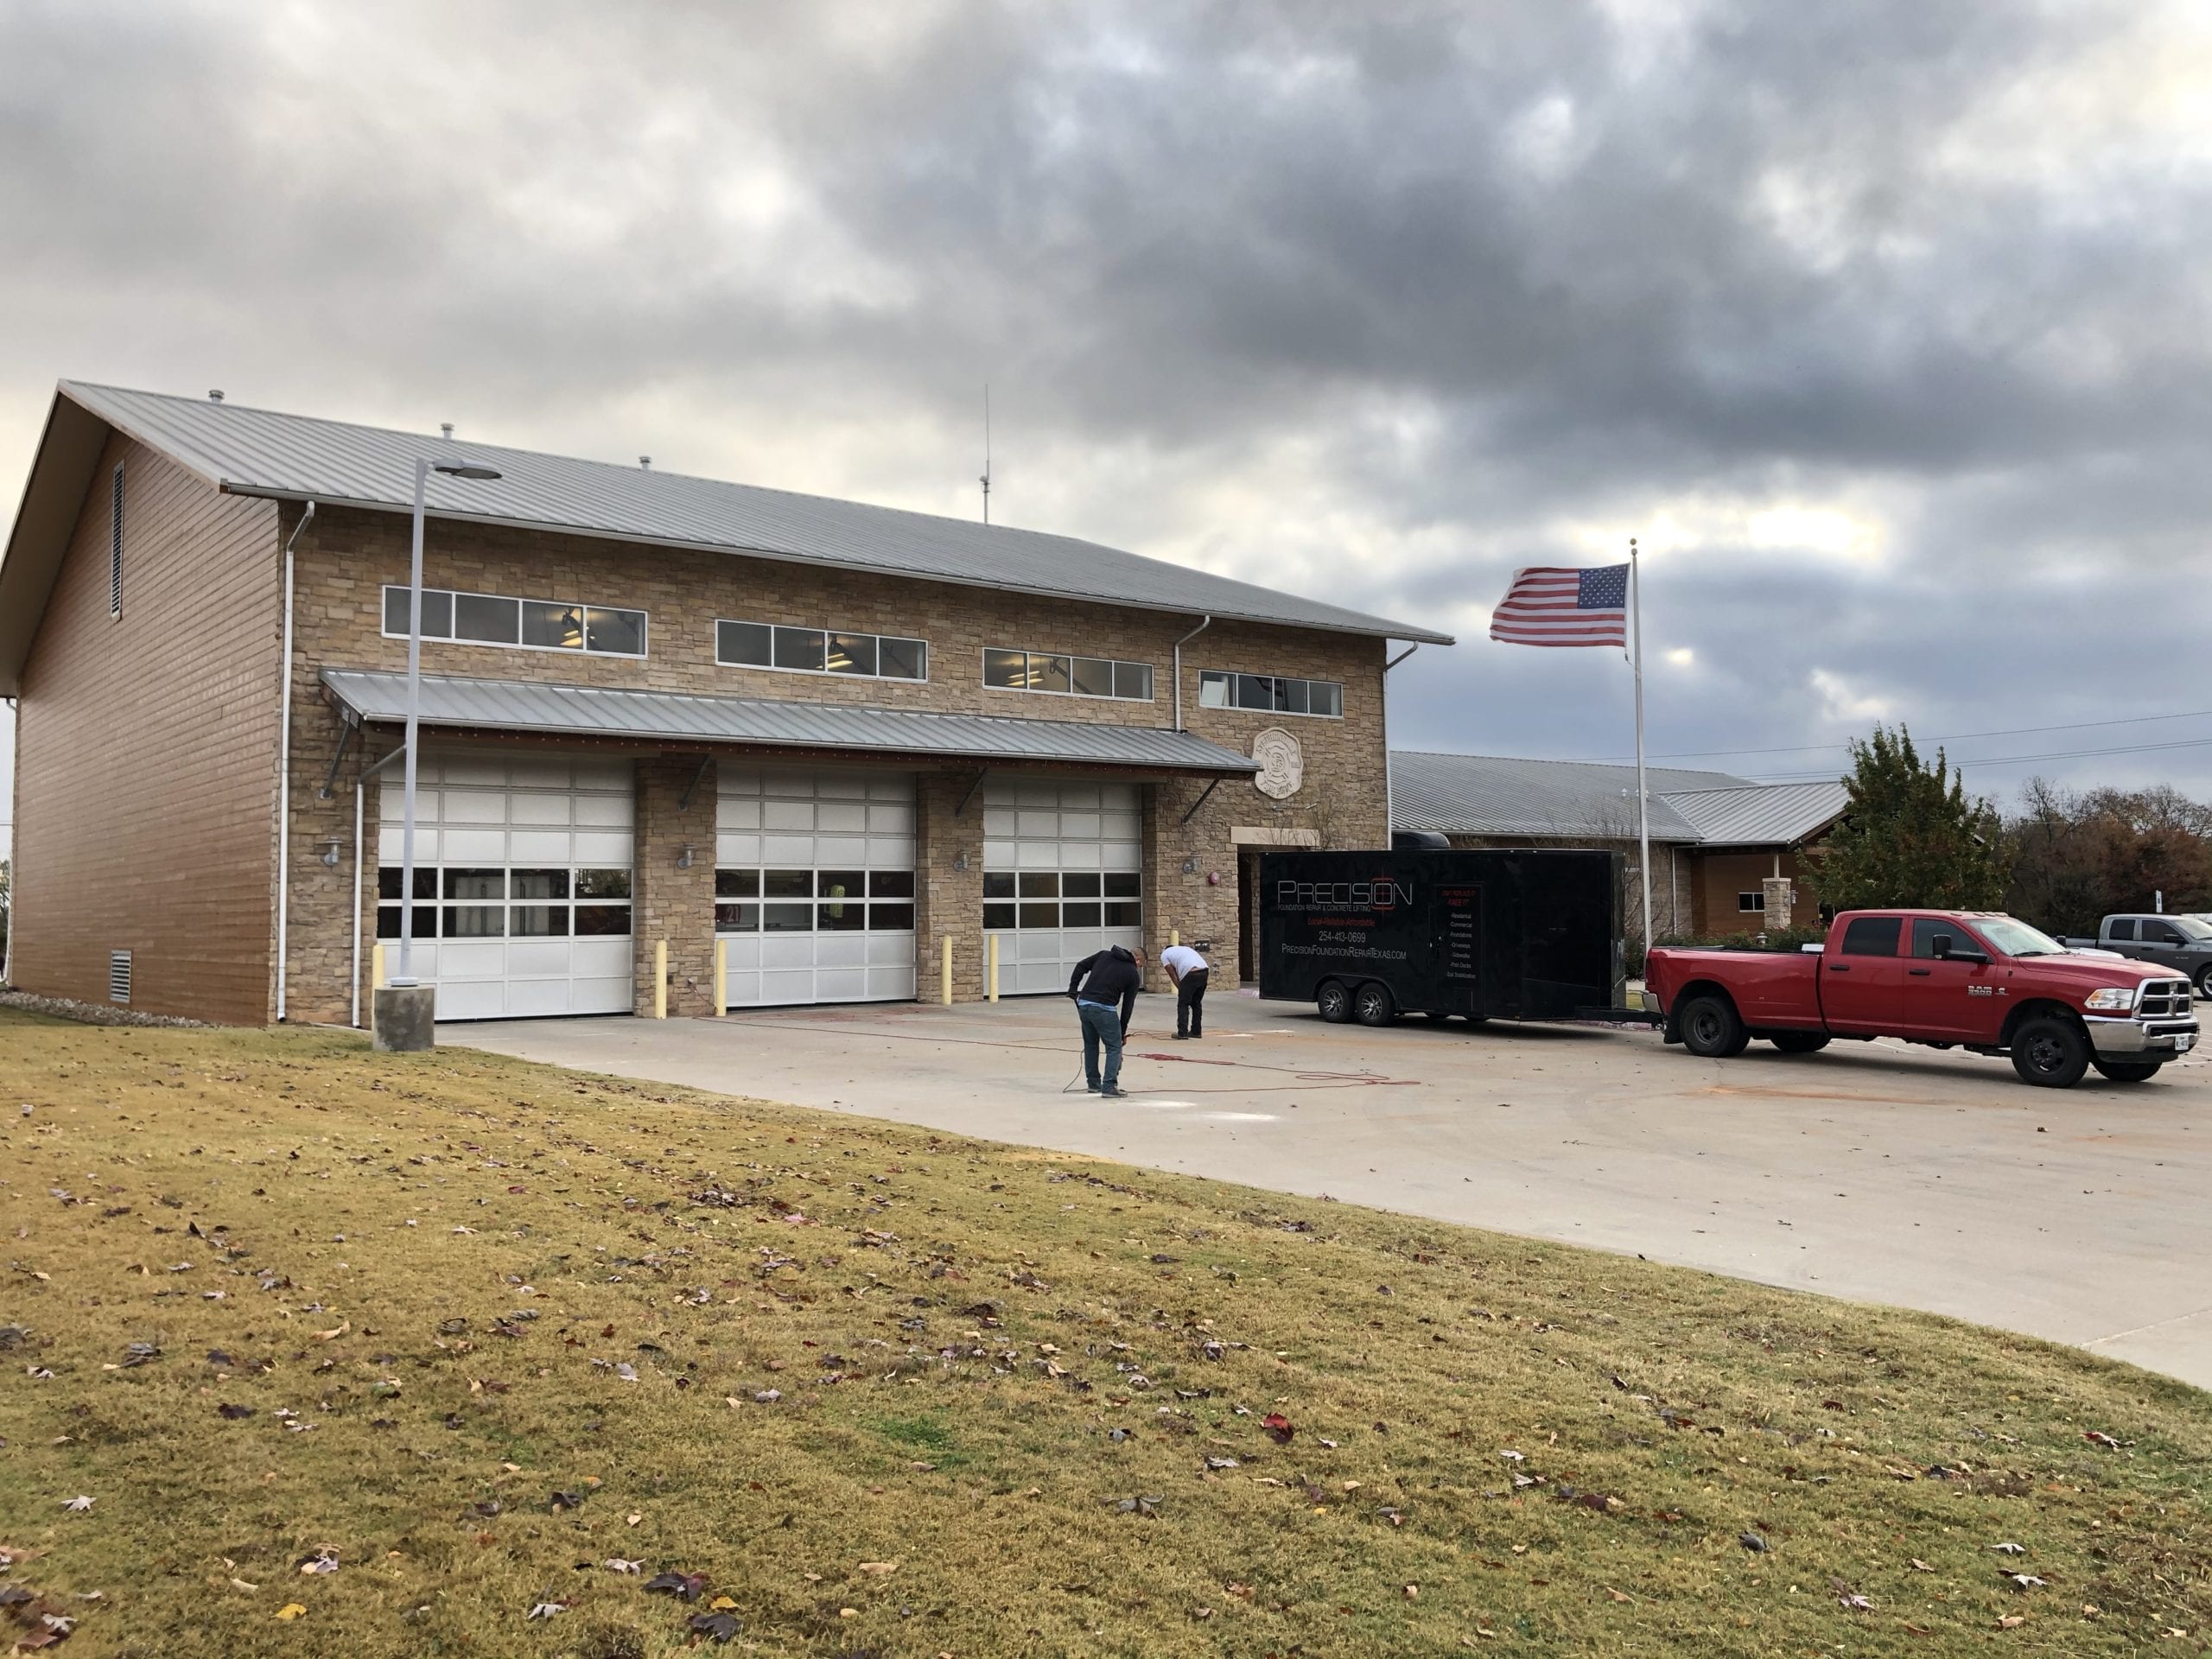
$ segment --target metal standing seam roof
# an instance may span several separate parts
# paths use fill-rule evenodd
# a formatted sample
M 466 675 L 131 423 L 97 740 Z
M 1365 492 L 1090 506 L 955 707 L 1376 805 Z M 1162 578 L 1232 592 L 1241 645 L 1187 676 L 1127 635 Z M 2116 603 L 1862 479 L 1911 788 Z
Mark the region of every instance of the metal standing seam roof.
M 1731 788 L 1669 791 L 1665 798 L 1668 806 L 1699 830 L 1699 841 L 1706 846 L 1794 844 L 1824 829 L 1841 815 L 1848 802 L 1848 791 L 1840 779 L 1795 784 L 1746 785 Z
M 538 683 L 423 675 L 419 719 L 428 727 L 664 742 L 710 742 L 836 751 L 865 755 L 1119 766 L 1185 773 L 1249 776 L 1260 769 L 1255 761 L 1205 739 L 1166 728 L 950 714 Z M 368 722 L 399 723 L 406 717 L 406 677 L 398 673 L 325 667 L 320 679 L 339 702 Z
M 1394 828 L 1455 834 L 1548 838 L 1569 836 L 1633 838 L 1637 832 L 1634 766 L 1393 750 L 1389 757 Z M 1654 767 L 1646 769 L 1651 791 L 1650 833 L 1654 840 L 1689 844 L 1702 839 L 1697 827 L 1667 806 L 1666 791 L 1688 788 L 1743 785 L 1744 779 L 1722 773 Z
M 624 466 L 270 411 L 230 403 L 63 381 L 58 393 L 235 494 L 410 512 L 414 461 L 423 454 L 464 455 L 489 462 L 503 474 L 499 480 L 464 481 L 432 474 L 426 496 L 429 513 L 441 518 L 563 531 L 645 543 L 709 550 L 1177 613 L 1448 645 L 1451 635 L 1190 569 L 1077 538 Z

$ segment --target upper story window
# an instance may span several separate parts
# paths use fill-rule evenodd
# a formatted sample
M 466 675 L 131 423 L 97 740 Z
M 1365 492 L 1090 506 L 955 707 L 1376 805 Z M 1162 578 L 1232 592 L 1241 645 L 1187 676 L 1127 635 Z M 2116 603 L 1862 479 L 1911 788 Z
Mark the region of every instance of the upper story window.
M 1153 670 L 1149 664 L 1096 658 L 989 646 L 983 652 L 983 684 L 988 688 L 1084 696 L 1149 702 L 1153 697 Z
M 1263 676 L 1218 671 L 1201 671 L 1199 702 L 1202 708 L 1236 709 L 1326 717 L 1342 717 L 1342 687 L 1340 683 L 1275 676 Z
M 561 601 L 515 598 L 427 588 L 423 589 L 422 634 L 424 639 L 640 658 L 646 656 L 647 613 Z M 385 636 L 408 638 L 410 588 L 404 585 L 387 585 L 383 590 Z
M 786 671 L 919 681 L 927 679 L 927 643 L 917 639 L 854 632 L 723 620 L 715 624 L 716 661 L 719 664 L 780 670 Z

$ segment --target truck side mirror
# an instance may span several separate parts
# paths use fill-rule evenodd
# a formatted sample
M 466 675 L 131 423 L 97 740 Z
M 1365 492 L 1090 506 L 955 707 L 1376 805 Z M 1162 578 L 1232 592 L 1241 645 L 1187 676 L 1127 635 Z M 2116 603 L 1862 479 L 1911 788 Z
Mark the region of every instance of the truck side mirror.
M 1947 933 L 1938 933 L 1933 937 L 1932 943 L 1933 956 L 1939 960 L 1948 959 L 1952 953 L 1954 943 L 1953 936 Z

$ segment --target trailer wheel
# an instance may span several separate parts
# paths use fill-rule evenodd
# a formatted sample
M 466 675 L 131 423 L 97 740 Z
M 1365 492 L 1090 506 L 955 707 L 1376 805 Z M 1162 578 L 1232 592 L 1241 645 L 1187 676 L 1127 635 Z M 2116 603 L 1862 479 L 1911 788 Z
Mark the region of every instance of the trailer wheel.
M 2091 1063 L 2092 1051 L 2085 1032 L 2068 1020 L 2050 1015 L 2039 1015 L 2023 1021 L 2011 1037 L 2010 1053 L 2016 1073 L 2024 1082 L 2036 1086 L 2069 1089 L 2079 1082 Z
M 2108 1080 L 2130 1084 L 2148 1081 L 2161 1069 L 2164 1061 L 2133 1062 L 2107 1059 L 2100 1057 L 2093 1058 L 2092 1063 L 2095 1069 Z
M 1775 1033 L 1770 1039 L 1779 1052 L 1789 1054 L 1800 1054 L 1815 1052 L 1827 1046 L 1831 1039 L 1825 1033 L 1795 1032 Z
M 1351 1017 L 1352 1007 L 1351 994 L 1341 982 L 1332 980 L 1323 984 L 1317 992 L 1317 1010 L 1321 1019 L 1329 1023 L 1344 1023 Z
M 1680 1011 L 1679 1026 L 1685 1048 L 1701 1058 L 1732 1058 L 1742 1053 L 1751 1039 L 1737 1011 L 1725 996 L 1708 994 L 1694 998 Z
M 1354 1017 L 1362 1024 L 1371 1027 L 1387 1026 L 1395 1019 L 1395 1010 L 1389 990 L 1379 982 L 1369 982 L 1359 988 L 1353 999 Z

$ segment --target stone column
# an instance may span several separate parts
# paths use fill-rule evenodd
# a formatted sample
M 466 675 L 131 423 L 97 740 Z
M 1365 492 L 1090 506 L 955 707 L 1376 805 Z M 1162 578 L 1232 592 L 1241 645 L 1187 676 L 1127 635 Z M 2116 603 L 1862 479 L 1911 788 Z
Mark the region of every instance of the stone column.
M 985 995 L 982 929 L 983 795 L 973 770 L 918 773 L 916 778 L 917 956 L 917 998 L 923 1002 L 936 1002 L 941 995 L 944 939 L 951 935 L 955 1001 L 978 1001 Z M 959 817 L 953 815 L 968 797 Z M 966 868 L 955 868 L 964 858 Z
M 653 1013 L 655 944 L 664 939 L 669 948 L 668 1012 L 671 1016 L 695 1017 L 712 1014 L 716 799 L 715 766 L 710 759 L 701 772 L 701 757 L 676 754 L 642 758 L 637 764 L 633 906 L 633 1013 L 648 1017 Z M 690 868 L 678 868 L 686 846 L 693 855 Z
M 1791 925 L 1794 898 L 1794 885 L 1790 878 L 1778 875 L 1762 878 L 1764 899 L 1763 928 L 1766 931 L 1777 931 L 1789 928 Z

